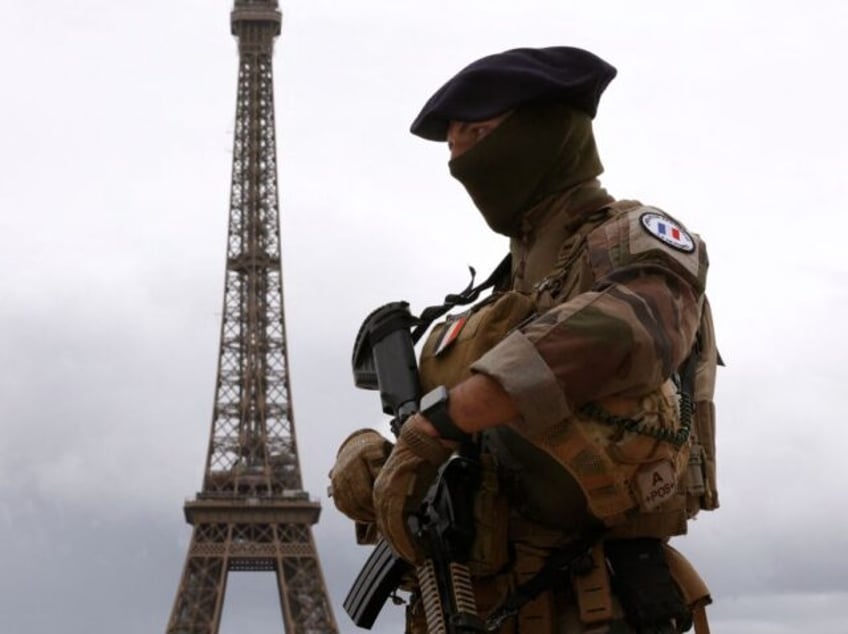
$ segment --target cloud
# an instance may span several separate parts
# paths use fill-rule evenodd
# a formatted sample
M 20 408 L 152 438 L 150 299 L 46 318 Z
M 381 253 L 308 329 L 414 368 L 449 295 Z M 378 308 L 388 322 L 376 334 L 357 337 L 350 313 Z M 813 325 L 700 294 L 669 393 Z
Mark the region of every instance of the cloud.
M 357 427 L 374 425 L 387 432 L 376 394 L 353 389 L 349 365 L 352 340 L 363 317 L 381 303 L 406 298 L 417 311 L 467 284 L 467 264 L 484 276 L 501 258 L 506 244 L 487 232 L 460 185 L 447 176 L 444 147 L 410 138 L 405 131 L 424 99 L 457 69 L 482 54 L 521 45 L 580 44 L 601 52 L 620 68 L 595 123 L 611 192 L 662 206 L 707 238 L 712 258 L 710 292 L 726 367 L 720 372 L 718 394 L 721 510 L 694 521 L 688 537 L 674 541 L 693 560 L 714 590 L 713 629 L 724 633 L 842 632 L 846 515 L 842 501 L 842 386 L 848 381 L 840 332 L 848 316 L 843 252 L 846 132 L 840 122 L 847 103 L 837 64 L 844 56 L 845 3 L 711 3 L 695 8 L 665 1 L 635 8 L 623 2 L 432 2 L 426 11 L 412 11 L 403 3 L 375 0 L 356 5 L 320 0 L 283 2 L 285 21 L 275 60 L 278 147 L 287 332 L 296 430 L 305 487 L 324 507 L 314 531 L 341 631 L 353 632 L 340 604 L 368 549 L 354 547 L 351 527 L 326 498 L 327 473 L 340 440 Z M 73 4 L 50 1 L 9 6 L 5 15 L 12 28 L 0 44 L 8 90 L 0 105 L 6 151 L 0 157 L 0 353 L 0 611 L 12 632 L 164 631 L 190 537 L 180 506 L 200 488 L 211 417 L 221 311 L 237 51 L 228 29 L 229 1 L 127 4 L 90 0 Z M 233 576 L 224 615 L 227 630 L 280 631 L 274 584 L 265 576 Z M 374 632 L 400 631 L 401 609 L 388 606 Z

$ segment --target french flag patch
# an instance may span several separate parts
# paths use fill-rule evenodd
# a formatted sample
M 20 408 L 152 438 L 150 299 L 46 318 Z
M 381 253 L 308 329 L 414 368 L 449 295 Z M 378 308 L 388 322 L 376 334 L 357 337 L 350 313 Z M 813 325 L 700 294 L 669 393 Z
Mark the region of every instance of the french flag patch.
M 641 226 L 651 235 L 666 244 L 674 248 L 683 252 L 690 253 L 695 250 L 695 243 L 691 236 L 678 223 L 663 215 L 656 213 L 651 212 L 643 214 L 640 218 Z
M 448 320 L 435 348 L 434 356 L 438 356 L 442 352 L 455 340 L 461 331 L 467 320 L 468 316 L 466 313 L 455 317 L 448 316 Z

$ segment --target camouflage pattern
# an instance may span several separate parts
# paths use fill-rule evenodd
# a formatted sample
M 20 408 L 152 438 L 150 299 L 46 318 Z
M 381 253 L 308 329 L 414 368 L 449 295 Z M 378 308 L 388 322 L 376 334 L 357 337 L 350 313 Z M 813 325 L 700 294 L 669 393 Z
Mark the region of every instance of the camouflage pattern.
M 514 583 L 536 571 L 553 547 L 596 517 L 606 523 L 614 537 L 663 537 L 685 533 L 688 518 L 714 501 L 715 450 L 712 401 L 717 357 L 705 290 L 708 259 L 704 243 L 666 213 L 634 201 L 613 201 L 595 180 L 546 200 L 524 216 L 521 234 L 511 240 L 513 267 L 511 289 L 531 297 L 537 312 L 461 372 L 448 375 L 457 380 L 475 371 L 495 378 L 512 397 L 522 416 L 510 426 L 486 431 L 486 444 L 498 463 L 511 509 L 507 536 L 514 557 L 511 582 L 499 577 L 478 580 L 478 605 L 486 606 L 487 587 Z M 645 420 L 652 427 L 674 433 L 681 429 L 677 389 L 670 379 L 692 350 L 700 329 L 702 357 L 695 380 L 698 415 L 709 423 L 694 423 L 690 441 L 680 445 L 616 428 L 585 413 L 586 404 L 599 404 L 614 417 Z M 537 604 L 540 616 L 525 610 L 520 620 L 538 618 L 538 622 L 520 624 L 534 632 L 581 632 L 593 629 L 580 614 L 573 593 L 568 601 L 557 600 L 556 593 L 545 593 Z M 646 213 L 669 219 L 692 242 L 665 243 L 643 223 Z M 708 601 L 708 591 L 683 557 L 681 566 L 693 572 L 680 580 L 693 607 Z M 704 456 L 703 487 L 695 503 L 689 489 L 689 448 Z M 617 601 L 613 595 L 614 616 L 606 625 L 627 632 Z M 423 374 L 422 381 L 438 382 L 441 377 Z M 422 361 L 422 368 L 439 368 L 437 364 Z M 449 365 L 452 352 L 448 351 L 441 363 Z
M 534 297 L 538 316 L 513 332 L 472 364 L 470 370 L 494 377 L 511 396 L 522 414 L 507 445 L 527 443 L 554 458 L 568 472 L 557 479 L 564 485 L 570 475 L 579 483 L 591 514 L 616 530 L 619 537 L 651 536 L 662 537 L 686 532 L 686 520 L 706 504 L 687 499 L 690 442 L 677 445 L 608 424 L 610 420 L 639 420 L 667 437 L 681 430 L 676 391 L 670 379 L 691 351 L 702 321 L 708 260 L 703 242 L 664 212 L 633 201 L 610 202 L 595 181 L 547 202 L 525 215 L 522 235 L 512 240 L 513 287 Z M 538 461 L 524 478 L 526 491 L 551 482 L 551 470 Z M 705 465 L 707 483 L 714 463 L 714 432 L 706 439 L 710 452 L 696 445 Z M 654 218 L 675 229 L 678 240 L 666 239 L 647 221 Z M 545 524 L 556 513 L 554 500 L 534 518 Z M 612 415 L 600 421 L 585 412 L 588 404 Z M 708 414 L 711 406 L 711 390 L 703 405 Z M 576 518 L 586 511 L 583 507 L 572 509 Z M 710 373 L 701 373 L 701 383 L 710 381 Z M 504 431 L 489 432 L 496 440 Z
M 631 201 L 614 202 L 594 179 L 546 200 L 523 216 L 521 233 L 510 242 L 514 269 L 508 291 L 528 297 L 531 304 L 529 311 L 509 297 L 475 306 L 453 345 L 438 353 L 439 325 L 422 348 L 421 377 L 423 385 L 455 384 L 476 371 L 495 378 L 512 397 L 521 415 L 512 425 L 485 431 L 484 456 L 496 469 L 476 502 L 477 540 L 470 558 L 477 604 L 483 616 L 499 604 L 515 585 L 533 577 L 552 550 L 598 519 L 608 525 L 611 537 L 665 537 L 686 532 L 687 519 L 700 509 L 717 506 L 714 482 L 715 455 L 712 398 L 717 357 L 708 306 L 704 294 L 708 260 L 703 242 L 662 211 Z M 538 634 L 573 634 L 579 632 L 631 632 L 615 595 L 608 596 L 606 623 L 590 623 L 579 586 L 563 583 L 530 603 L 500 629 L 501 634 L 531 631 Z M 670 436 L 681 430 L 677 389 L 670 378 L 691 351 L 700 327 L 702 358 L 696 377 L 698 416 L 689 441 L 679 444 L 614 426 L 587 413 L 586 405 L 597 404 L 613 419 L 639 421 Z M 391 480 L 388 471 L 404 471 L 406 492 L 417 488 L 421 472 L 435 469 L 413 450 L 386 464 L 376 486 Z M 693 609 L 709 601 L 707 588 L 681 555 L 677 561 L 685 596 Z M 668 219 L 690 242 L 664 242 L 643 222 L 646 214 Z M 414 599 L 408 610 L 407 633 L 427 632 L 419 600 Z M 407 546 L 405 556 L 416 557 L 404 526 L 381 526 L 381 531 Z M 691 472 L 690 449 L 703 461 L 699 487 L 690 487 Z M 401 515 L 377 508 L 377 518 Z
M 515 268 L 514 285 L 537 292 L 541 314 L 532 322 L 515 332 L 472 365 L 472 370 L 495 377 L 513 398 L 522 414 L 521 431 L 532 437 L 572 416 L 582 404 L 615 395 L 637 396 L 659 387 L 676 369 L 691 350 L 700 321 L 707 266 L 706 249 L 696 235 L 693 253 L 680 252 L 653 237 L 639 225 L 639 217 L 649 209 L 631 201 L 611 205 L 609 215 L 596 215 L 589 223 L 590 233 L 581 237 L 579 226 L 572 230 L 578 252 L 566 270 L 556 270 L 560 251 L 537 252 L 532 243 L 548 232 L 547 225 L 568 225 L 568 208 L 553 209 L 512 245 Z M 540 400 L 549 406 L 541 409 Z
M 329 473 L 331 495 L 337 508 L 350 518 L 360 523 L 373 523 L 375 519 L 372 497 L 374 482 L 391 452 L 392 444 L 385 439 L 374 429 L 359 429 L 348 436 L 340 446 L 334 465 Z
M 435 479 L 439 467 L 448 459 L 453 449 L 445 446 L 440 440 L 421 431 L 409 420 L 403 426 L 395 446 L 374 482 L 373 497 L 377 528 L 398 555 L 408 561 L 418 564 L 422 563 L 423 555 L 411 532 L 406 520 L 409 514 L 419 509 L 427 490 Z M 386 492 L 390 490 L 394 492 L 402 491 L 404 495 L 391 495 Z

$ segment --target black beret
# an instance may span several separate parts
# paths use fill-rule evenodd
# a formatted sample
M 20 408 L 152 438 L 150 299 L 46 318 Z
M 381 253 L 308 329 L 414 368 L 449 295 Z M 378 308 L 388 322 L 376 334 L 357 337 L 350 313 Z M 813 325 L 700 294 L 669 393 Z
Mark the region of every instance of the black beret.
M 437 91 L 427 102 L 411 126 L 411 133 L 429 140 L 442 141 L 446 139 L 448 123 L 453 120 L 469 122 L 482 121 L 529 102 L 561 102 L 587 113 L 594 118 L 601 94 L 617 72 L 614 67 L 590 52 L 577 48 L 564 46 L 544 48 L 519 48 L 484 57 L 465 67 Z

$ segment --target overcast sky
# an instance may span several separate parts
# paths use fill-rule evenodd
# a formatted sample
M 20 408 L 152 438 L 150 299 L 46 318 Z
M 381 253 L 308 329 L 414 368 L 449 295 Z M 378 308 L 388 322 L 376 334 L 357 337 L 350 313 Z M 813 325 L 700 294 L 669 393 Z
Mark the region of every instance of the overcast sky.
M 594 51 L 620 69 L 602 101 L 595 128 L 611 194 L 662 207 L 707 239 L 712 263 L 709 285 L 725 367 L 720 373 L 717 406 L 721 510 L 699 518 L 676 544 L 694 561 L 713 590 L 712 625 L 717 634 L 844 634 L 848 629 L 848 508 L 845 490 L 845 390 L 848 385 L 846 217 L 848 6 L 843 0 L 784 1 L 470 0 L 390 1 L 288 0 L 274 60 L 286 311 L 295 417 L 305 488 L 324 504 L 316 539 L 341 631 L 355 632 L 340 604 L 368 549 L 354 547 L 352 528 L 324 495 L 337 444 L 353 429 L 372 424 L 386 430 L 375 393 L 354 390 L 348 366 L 353 339 L 363 317 L 381 303 L 405 298 L 417 311 L 465 285 L 469 263 L 483 273 L 499 262 L 506 240 L 489 232 L 461 188 L 447 173 L 445 147 L 409 136 L 407 128 L 427 97 L 458 69 L 480 56 L 518 46 L 578 45 Z M 190 536 L 181 507 L 201 486 L 213 399 L 221 310 L 237 62 L 227 0 L 114 1 L 4 0 L 0 53 L 2 149 L 0 163 L 0 630 L 14 634 L 164 633 Z M 282 632 L 272 575 L 231 574 L 222 634 Z M 374 632 L 399 632 L 399 610 L 387 608 Z

